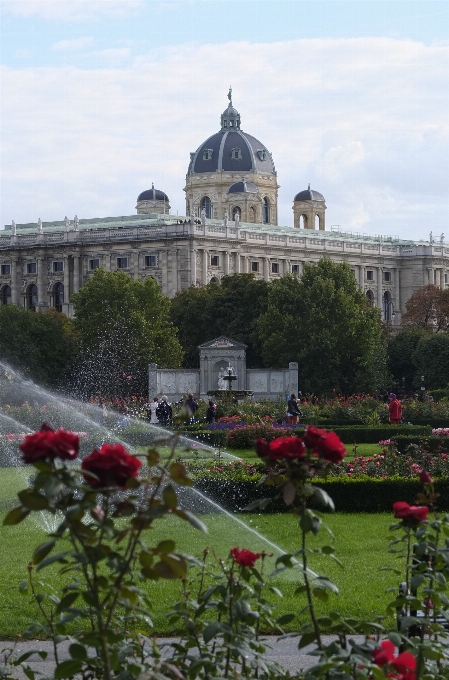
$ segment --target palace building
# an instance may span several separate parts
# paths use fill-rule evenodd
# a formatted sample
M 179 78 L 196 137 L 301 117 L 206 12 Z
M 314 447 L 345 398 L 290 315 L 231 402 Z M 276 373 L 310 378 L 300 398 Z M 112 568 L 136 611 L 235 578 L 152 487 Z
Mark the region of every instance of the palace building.
M 324 255 L 336 262 L 345 262 L 353 269 L 355 278 L 372 305 L 380 308 L 383 319 L 398 325 L 407 301 L 415 290 L 432 282 L 444 289 L 448 285 L 449 251 L 442 234 L 439 239 L 419 242 L 326 229 L 325 220 L 326 205 L 324 195 L 309 187 L 297 193 L 293 200 L 293 226 L 278 226 L 278 179 L 272 155 L 265 145 L 242 129 L 240 115 L 231 102 L 221 116 L 220 130 L 205 141 L 190 156 L 184 189 L 186 196 L 186 217 L 171 216 L 169 196 L 154 187 L 139 194 L 136 207 L 137 214 L 129 216 L 68 220 L 7 225 L 0 233 L 0 303 L 20 305 L 38 312 L 53 307 L 72 316 L 71 295 L 79 290 L 99 266 L 109 271 L 122 270 L 136 279 L 152 276 L 166 295 L 171 296 L 190 286 L 202 286 L 234 273 L 248 272 L 266 280 L 273 280 L 286 274 L 301 275 L 305 263 L 316 263 Z

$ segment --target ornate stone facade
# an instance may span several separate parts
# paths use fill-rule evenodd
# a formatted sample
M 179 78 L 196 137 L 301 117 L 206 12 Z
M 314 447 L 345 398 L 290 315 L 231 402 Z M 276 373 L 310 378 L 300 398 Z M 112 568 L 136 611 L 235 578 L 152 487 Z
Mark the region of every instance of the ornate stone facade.
M 277 227 L 277 176 L 272 157 L 264 145 L 240 129 L 240 116 L 231 103 L 221 117 L 221 130 L 203 143 L 191 157 L 185 190 L 186 194 L 187 216 L 182 218 L 167 214 L 170 205 L 167 195 L 153 188 L 138 195 L 137 216 L 65 220 L 16 225 L 14 221 L 0 232 L 0 303 L 20 305 L 39 311 L 53 307 L 72 316 L 71 296 L 85 284 L 99 266 L 108 271 L 123 270 L 135 279 L 154 278 L 165 294 L 171 297 L 187 287 L 205 285 L 212 281 L 220 282 L 222 276 L 244 272 L 269 281 L 288 273 L 300 276 L 305 263 L 316 263 L 324 255 L 336 262 L 346 262 L 352 269 L 357 282 L 372 304 L 382 309 L 382 317 L 398 326 L 407 301 L 415 290 L 431 282 L 443 288 L 448 285 L 449 253 L 442 234 L 436 243 L 431 235 L 429 241 L 414 242 L 395 238 L 325 230 L 325 201 L 323 196 L 310 188 L 296 195 L 293 203 L 294 227 Z

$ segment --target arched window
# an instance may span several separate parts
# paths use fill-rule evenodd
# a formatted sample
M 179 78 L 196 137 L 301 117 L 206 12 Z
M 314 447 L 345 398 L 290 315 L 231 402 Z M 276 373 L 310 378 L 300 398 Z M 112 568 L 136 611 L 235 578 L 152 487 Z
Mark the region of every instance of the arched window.
M 205 210 L 206 218 L 209 219 L 211 218 L 211 202 L 209 196 L 204 196 L 201 202 L 201 212 L 203 209 Z
M 315 219 L 314 221 L 315 223 L 314 228 L 318 230 L 320 229 L 320 219 L 319 215 L 315 215 Z
M 27 308 L 35 312 L 38 304 L 38 290 L 36 284 L 31 284 L 27 290 Z
M 265 197 L 263 201 L 262 212 L 262 222 L 265 223 L 269 223 L 270 219 L 270 213 L 269 202 L 267 197 Z
M 8 285 L 4 285 L 1 291 L 1 304 L 5 305 L 11 303 L 11 287 Z
M 62 306 L 64 302 L 64 285 L 59 282 L 55 284 L 53 291 L 54 295 L 54 307 L 58 312 L 62 312 Z
M 383 294 L 384 321 L 391 321 L 393 312 L 393 306 L 390 293 L 388 291 Z
M 234 221 L 237 214 L 239 215 L 239 220 L 241 217 L 241 208 L 237 206 L 233 208 L 232 213 L 232 217 Z
M 210 283 L 214 283 L 217 284 L 219 283 L 219 279 L 217 277 L 213 277 L 210 279 Z
M 308 225 L 308 222 L 307 215 L 300 215 L 299 220 L 298 227 L 301 229 L 307 229 Z
M 370 290 L 369 289 L 366 293 L 366 297 L 367 297 L 369 304 L 371 308 L 374 306 L 374 295 L 372 291 Z
M 255 223 L 256 219 L 255 215 L 255 211 L 254 207 L 251 206 L 249 210 L 249 222 L 251 223 Z

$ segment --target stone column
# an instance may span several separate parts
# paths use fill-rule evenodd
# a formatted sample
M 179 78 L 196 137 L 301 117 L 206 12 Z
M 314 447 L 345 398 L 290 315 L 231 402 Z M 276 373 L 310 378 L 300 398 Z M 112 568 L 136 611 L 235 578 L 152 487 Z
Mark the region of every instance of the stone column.
M 38 308 L 43 309 L 48 308 L 47 282 L 46 269 L 46 261 L 44 257 L 37 257 L 38 275 Z
M 207 277 L 208 271 L 208 259 L 209 255 L 208 250 L 204 249 L 202 253 L 202 283 L 204 286 L 207 285 L 208 281 Z
M 229 261 L 230 255 L 229 251 L 224 251 L 223 254 L 223 270 L 225 275 L 229 275 Z
M 383 306 L 382 292 L 383 280 L 383 276 L 382 267 L 379 266 L 377 269 L 377 307 L 382 310 Z
M 298 395 L 299 391 L 298 370 L 298 362 L 289 362 L 289 394 L 293 393 Z
M 68 303 L 70 299 L 70 279 L 69 260 L 69 256 L 64 256 L 64 276 L 63 280 L 64 290 L 64 303 Z
M 107 252 L 103 254 L 104 261 L 104 265 L 105 271 L 111 271 L 111 254 Z
M 11 303 L 14 305 L 19 306 L 20 302 L 20 286 L 18 280 L 18 259 L 14 257 L 11 261 Z
M 363 265 L 359 265 L 359 284 L 361 289 L 364 290 L 365 278 L 365 266 Z
M 291 273 L 291 268 L 290 261 L 291 260 L 287 259 L 283 261 L 283 274 L 285 275 Z
M 73 292 L 76 293 L 79 291 L 80 287 L 80 259 L 81 259 L 79 254 L 74 254 L 74 277 Z
M 266 257 L 263 260 L 263 276 L 266 281 L 269 281 L 270 277 L 270 258 Z
M 134 280 L 138 280 L 139 276 L 139 252 L 138 250 L 131 252 L 131 256 L 133 259 L 133 268 L 132 266 Z
M 193 244 L 190 249 L 190 284 L 192 285 L 196 285 L 196 280 L 197 276 L 196 269 L 196 251 L 193 247 Z
M 394 308 L 396 314 L 400 313 L 400 273 L 398 268 L 393 269 L 394 283 L 394 289 L 393 293 L 394 301 Z
M 235 252 L 237 253 L 234 253 L 235 261 L 235 273 L 241 273 L 240 260 L 240 256 L 239 252 Z
M 444 290 L 445 290 L 446 286 L 445 279 L 445 270 L 443 267 L 441 270 L 441 289 Z

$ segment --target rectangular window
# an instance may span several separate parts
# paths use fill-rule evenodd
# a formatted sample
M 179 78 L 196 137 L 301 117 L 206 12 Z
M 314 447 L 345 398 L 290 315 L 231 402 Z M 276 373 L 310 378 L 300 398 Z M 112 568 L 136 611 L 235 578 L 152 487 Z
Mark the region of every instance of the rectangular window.
M 237 160 L 242 159 L 242 155 L 241 150 L 240 148 L 233 148 L 231 152 L 231 157 L 233 160 Z
M 33 274 L 37 273 L 37 263 L 35 262 L 31 262 L 33 263 L 27 263 L 27 273 L 29 274 Z
M 53 261 L 53 271 L 54 273 L 63 271 L 63 261 Z
M 10 264 L 3 264 L 5 265 L 1 265 L 1 270 L 0 268 L 1 275 L 10 275 L 11 271 L 11 267 Z
M 100 267 L 100 263 L 99 259 L 90 259 L 89 262 L 89 270 L 93 271 L 94 270 Z
M 366 273 L 366 279 L 370 281 L 373 281 L 374 279 L 374 272 L 372 270 L 368 270 Z
M 145 256 L 145 266 L 148 267 L 155 267 L 157 264 L 157 256 L 155 255 L 147 255 L 149 256 Z
M 212 159 L 213 151 L 212 149 L 204 149 L 203 154 L 203 160 L 207 160 L 208 161 Z
M 292 274 L 298 275 L 299 273 L 299 265 L 297 264 L 293 264 L 292 267 Z
M 258 272 L 259 270 L 259 262 L 255 261 L 252 261 L 251 264 L 251 271 L 254 272 Z
M 211 258 L 211 266 L 219 266 L 219 256 L 215 255 L 212 255 Z
M 274 273 L 278 274 L 279 272 L 279 263 L 273 263 L 275 262 L 271 263 L 271 269 L 272 273 Z
M 117 260 L 117 269 L 126 269 L 128 266 L 128 258 L 126 257 L 118 257 Z
M 384 272 L 384 281 L 386 282 L 390 282 L 391 280 L 391 273 L 387 271 L 388 272 Z

